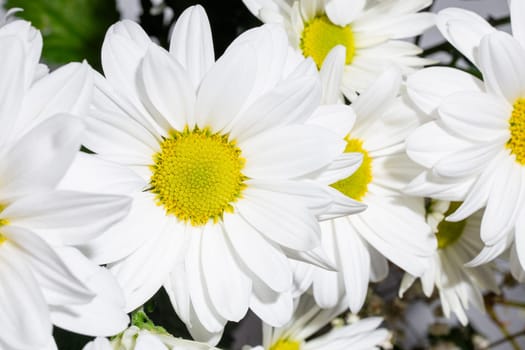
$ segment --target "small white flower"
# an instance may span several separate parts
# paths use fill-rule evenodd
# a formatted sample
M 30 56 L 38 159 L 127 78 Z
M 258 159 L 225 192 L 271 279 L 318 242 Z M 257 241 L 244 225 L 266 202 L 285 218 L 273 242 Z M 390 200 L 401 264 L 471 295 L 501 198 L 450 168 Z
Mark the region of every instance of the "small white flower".
M 324 335 L 310 339 L 313 335 L 327 325 L 346 308 L 346 305 L 339 305 L 331 309 L 321 309 L 315 305 L 315 301 L 306 293 L 298 303 L 292 320 L 284 326 L 279 328 L 274 328 L 266 324 L 263 325 L 263 345 L 252 348 L 246 345 L 243 349 L 247 350 L 345 350 L 349 349 L 356 350 L 362 350 L 373 349 L 385 342 L 389 337 L 389 332 L 385 329 L 377 329 L 382 322 L 381 318 L 368 318 L 360 320 L 350 325 L 336 327 Z
M 152 331 L 141 329 L 135 326 L 131 326 L 120 335 L 109 341 L 108 339 L 99 337 L 85 345 L 83 350 L 219 350 L 206 344 L 174 337 L 168 333 Z
M 479 237 L 479 233 L 482 215 L 481 211 L 474 213 L 471 217 L 459 222 L 447 222 L 444 218 L 457 209 L 461 203 L 433 200 L 427 210 L 427 221 L 433 229 L 438 241 L 438 249 L 429 268 L 421 277 L 421 281 L 424 293 L 427 297 L 431 296 L 435 285 L 438 289 L 444 314 L 449 317 L 453 312 L 464 326 L 468 323 L 466 311 L 472 306 L 481 311 L 485 310 L 482 290 L 500 291 L 494 278 L 495 270 L 493 264 L 488 264 L 473 268 L 468 268 L 463 265 L 472 259 L 481 251 L 483 244 Z M 400 297 L 412 285 L 415 280 L 413 276 L 406 274 L 400 288 Z
M 203 8 L 197 6 L 189 9 L 180 17 L 174 28 L 169 52 L 154 44 L 137 24 L 127 21 L 120 22 L 109 28 L 102 50 L 102 62 L 106 78 L 97 75 L 95 97 L 88 123 L 90 132 L 84 144 L 98 156 L 82 155 L 67 180 L 73 188 L 91 186 L 105 189 L 109 193 L 127 194 L 134 198 L 130 216 L 99 239 L 91 242 L 85 250 L 94 261 L 107 264 L 126 292 L 127 309 L 131 311 L 145 302 L 164 285 L 176 311 L 196 339 L 217 342 L 227 320 L 240 321 L 249 307 L 269 324 L 280 325 L 288 321 L 292 312 L 292 272 L 288 257 L 313 260 L 323 265 L 323 260 L 309 257 L 308 252 L 320 246 L 320 231 L 316 217 L 335 206 L 344 214 L 364 210 L 364 205 L 345 198 L 332 199 L 329 186 L 314 181 L 320 172 L 330 170 L 332 174 L 346 174 L 360 162 L 360 156 L 347 160 L 343 168 L 331 169 L 332 162 L 344 151 L 345 143 L 337 134 L 308 121 L 314 114 L 322 117 L 324 110 L 318 110 L 321 93 L 319 78 L 313 62 L 306 60 L 294 68 L 287 65 L 289 50 L 286 35 L 279 27 L 268 25 L 246 32 L 233 42 L 222 57 L 215 62 L 209 24 Z
M 378 281 L 386 277 L 388 270 L 387 259 L 414 275 L 422 275 L 435 251 L 436 240 L 424 218 L 424 198 L 404 195 L 401 191 L 421 169 L 405 155 L 404 140 L 419 124 L 418 115 L 398 96 L 401 86 L 401 74 L 396 70 L 389 70 L 384 73 L 351 104 L 356 114 L 348 114 L 337 123 L 331 123 L 321 118 L 316 122 L 338 133 L 347 143 L 345 153 L 340 159 L 361 152 L 364 161 L 356 171 L 341 180 L 335 180 L 326 173 L 321 173 L 318 181 L 331 185 L 334 198 L 344 197 L 367 204 L 367 210 L 356 215 L 333 218 L 325 215 L 321 224 L 323 249 L 340 272 L 329 271 L 298 264 L 295 272 L 299 293 L 309 286 L 308 281 L 313 281 L 313 292 L 318 305 L 326 308 L 333 307 L 346 295 L 348 305 L 353 312 L 357 313 L 364 303 L 370 281 Z M 330 55 L 321 71 L 324 86 L 332 86 L 341 77 L 337 73 L 337 64 L 342 65 L 342 48 L 336 48 Z M 335 101 L 337 97 L 333 90 L 324 94 L 324 101 Z
M 352 0 L 242 0 L 252 13 L 265 23 L 277 23 L 286 28 L 291 45 L 305 57 L 312 57 L 320 69 L 328 54 L 335 46 L 342 45 L 346 48 L 345 63 L 342 86 L 342 91 L 351 101 L 357 97 L 356 92 L 363 92 L 384 70 L 396 65 L 405 72 L 411 72 L 431 62 L 416 56 L 422 51 L 418 46 L 399 39 L 411 38 L 420 34 L 434 24 L 434 14 L 417 12 L 431 5 L 432 0 L 392 0 L 388 1 Z
M 100 234 L 126 214 L 130 203 L 125 197 L 55 190 L 80 148 L 80 140 L 85 128 L 81 120 L 67 113 L 80 114 L 86 111 L 92 94 L 92 80 L 88 64 L 69 64 L 49 74 L 44 66 L 38 63 L 42 46 L 41 34 L 26 21 L 14 21 L 0 28 L 0 137 L 0 329 L 0 349 L 49 349 L 56 348 L 52 335 L 52 324 L 80 333 L 91 335 L 113 335 L 126 327 L 128 319 L 121 304 L 121 291 L 109 272 L 92 264 L 75 249 L 67 245 L 80 245 Z
M 525 75 L 525 14 L 523 1 L 510 1 L 513 37 L 506 33 L 497 31 L 478 15 L 468 11 L 456 9 L 445 10 L 439 14 L 438 21 L 441 33 L 478 67 L 484 78 L 483 82 L 468 74 L 456 69 L 440 67 L 424 69 L 408 79 L 408 93 L 419 108 L 430 114 L 436 119 L 420 127 L 407 141 L 407 150 L 410 157 L 428 169 L 417 177 L 409 187 L 409 192 L 446 200 L 464 200 L 462 206 L 447 219 L 451 221 L 460 221 L 486 206 L 481 225 L 481 237 L 486 247 L 468 266 L 476 266 L 492 260 L 511 246 L 511 265 L 513 273 L 519 278 L 525 266 Z

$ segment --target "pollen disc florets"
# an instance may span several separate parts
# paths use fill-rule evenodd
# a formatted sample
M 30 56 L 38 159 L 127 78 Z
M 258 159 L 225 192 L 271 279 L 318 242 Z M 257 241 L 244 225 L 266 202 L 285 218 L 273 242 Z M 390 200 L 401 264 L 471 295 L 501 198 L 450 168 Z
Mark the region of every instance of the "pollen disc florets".
M 331 186 L 354 200 L 361 201 L 368 192 L 368 185 L 372 180 L 372 159 L 363 147 L 363 141 L 359 139 L 353 139 L 347 136 L 346 141 L 347 141 L 347 145 L 345 149 L 345 153 L 358 152 L 363 154 L 363 161 L 360 167 L 352 175 L 333 184 Z
M 211 220 L 215 222 L 221 219 L 224 213 L 233 211 L 232 203 L 236 201 L 245 187 L 246 178 L 242 173 L 245 162 L 241 155 L 241 150 L 236 146 L 235 141 L 230 141 L 228 136 L 195 127 L 192 131 L 187 128 L 183 132 L 173 131 L 161 144 L 161 150 L 154 155 L 154 164 L 150 166 L 152 173 L 150 184 L 150 191 L 156 194 L 157 203 L 165 208 L 167 213 L 175 215 L 179 220 L 190 223 L 194 226 L 204 225 Z
M 300 344 L 299 342 L 287 339 L 281 339 L 272 346 L 271 346 L 270 350 L 300 350 Z
M 333 24 L 325 14 L 314 18 L 310 22 L 306 23 L 301 38 L 300 46 L 305 57 L 312 57 L 320 70 L 324 60 L 330 51 L 337 45 L 342 45 L 346 47 L 346 65 L 352 62 L 355 52 L 355 48 L 354 35 L 349 25 L 343 27 Z
M 510 139 L 507 141 L 506 146 L 510 151 L 510 152 L 516 156 L 516 160 L 520 165 L 525 165 L 525 98 L 519 98 L 515 103 L 513 107 L 513 111 L 511 117 L 509 121 L 509 127 L 511 135 Z

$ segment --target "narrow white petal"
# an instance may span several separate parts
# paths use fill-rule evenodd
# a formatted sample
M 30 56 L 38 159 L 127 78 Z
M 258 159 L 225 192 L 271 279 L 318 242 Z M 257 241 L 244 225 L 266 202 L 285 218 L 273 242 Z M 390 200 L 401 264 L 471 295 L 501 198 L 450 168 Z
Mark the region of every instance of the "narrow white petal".
M 244 173 L 251 178 L 282 179 L 298 177 L 312 172 L 326 166 L 343 152 L 346 142 L 337 138 L 330 130 L 308 125 L 291 125 L 270 130 L 246 141 L 239 145 L 246 160 Z
M 473 75 L 459 70 L 447 67 L 429 67 L 410 75 L 407 80 L 407 89 L 408 95 L 415 104 L 425 113 L 430 114 L 437 109 L 445 97 L 455 93 L 464 91 L 481 92 L 483 88 L 483 83 Z
M 230 242 L 236 253 L 249 270 L 259 278 L 264 283 L 273 290 L 279 292 L 287 291 L 291 287 L 292 277 L 290 264 L 285 256 L 279 247 L 267 240 L 252 226 L 241 217 L 235 214 L 231 215 L 227 214 L 224 219 L 225 230 Z
M 344 277 L 348 302 L 350 309 L 353 313 L 358 313 L 364 303 L 367 294 L 371 263 L 370 256 L 365 243 L 356 231 L 355 228 L 347 218 L 341 218 L 334 221 L 336 242 L 338 247 L 338 264 Z
M 273 291 L 257 281 L 254 281 L 253 290 L 250 305 L 251 310 L 264 322 L 274 327 L 281 327 L 287 323 L 291 319 L 293 312 L 293 301 L 291 292 L 279 293 Z
M 68 115 L 58 115 L 43 122 L 26 134 L 4 155 L 0 169 L 2 181 L 2 190 L 5 196 L 23 194 L 37 189 L 55 187 L 63 176 L 73 160 L 80 147 L 80 137 L 84 131 L 84 127 L 80 120 Z
M 476 63 L 479 45 L 481 40 L 484 35 L 494 32 L 495 30 L 486 20 L 474 12 L 457 8 L 448 8 L 438 13 L 437 22 L 437 26 L 445 38 L 473 63 Z
M 512 33 L 515 38 L 520 42 L 523 47 L 525 47 L 525 3 L 520 0 L 510 0 L 509 3 L 511 17 Z
M 139 69 L 147 98 L 146 104 L 153 111 L 152 116 L 160 126 L 164 128 L 166 134 L 173 129 L 181 131 L 187 126 L 192 127 L 195 102 L 196 98 L 194 91 L 188 87 L 191 83 L 186 71 L 181 67 L 179 63 L 163 49 L 155 45 L 151 45 L 146 54 Z
M 79 304 L 89 302 L 94 297 L 94 293 L 90 290 L 86 284 L 73 274 L 71 270 L 47 242 L 35 234 L 27 230 L 13 226 L 6 226 L 3 230 L 5 236 L 16 244 L 17 251 L 26 258 L 35 277 L 44 292 L 44 296 L 48 304 L 58 305 L 65 303 Z
M 310 250 L 320 245 L 319 235 L 320 231 L 314 216 L 308 211 L 303 203 L 297 199 L 291 196 L 269 192 L 264 190 L 248 188 L 243 193 L 245 198 L 235 205 L 240 215 L 264 236 L 281 245 L 296 250 Z
M 41 192 L 20 198 L 6 208 L 3 213 L 13 224 L 40 232 L 46 237 L 67 244 L 83 244 L 101 235 L 110 227 L 121 220 L 128 214 L 132 199 L 123 196 L 109 195 L 100 195 L 68 191 L 52 191 L 50 192 Z
M 170 41 L 170 52 L 187 71 L 196 92 L 202 80 L 215 61 L 213 43 L 211 30 L 207 15 L 203 7 L 198 5 L 187 8 L 180 16 L 173 28 Z
M 324 127 L 330 130 L 342 138 L 346 137 L 350 132 L 355 123 L 356 117 L 354 110 L 350 106 L 342 104 L 333 104 L 331 105 L 322 105 L 318 107 L 312 116 L 307 122 L 307 124 L 312 124 Z
M 343 45 L 338 45 L 331 50 L 324 60 L 320 71 L 320 75 L 323 89 L 322 102 L 324 104 L 334 104 L 340 102 L 342 99 L 341 92 L 341 86 L 346 60 L 346 49 Z
M 214 225 L 206 228 L 203 232 L 202 243 L 201 247 L 202 251 L 202 269 L 210 300 L 219 314 L 226 319 L 237 322 L 245 315 L 248 309 L 251 290 L 251 281 L 245 273 L 241 270 L 239 261 L 235 258 L 227 240 L 225 233 L 220 225 Z
M 503 97 L 512 105 L 518 98 L 525 96 L 525 68 L 522 63 L 525 61 L 525 47 L 522 47 L 518 41 L 508 34 L 503 32 L 498 31 L 484 37 L 480 45 L 480 51 L 479 55 L 480 67 L 488 90 Z
M 3 330 L 0 340 L 0 347 L 8 349 L 39 349 L 48 343 L 52 337 L 52 326 L 47 305 L 39 285 L 25 261 L 7 242 L 0 250 L 0 307 L 2 311 L 0 315 L 0 324 Z
M 89 104 L 93 95 L 93 83 L 92 68 L 85 62 L 83 63 L 71 63 L 61 67 L 50 74 L 37 81 L 28 91 L 21 110 L 16 122 L 16 132 L 22 132 L 36 125 L 58 113 L 69 113 L 79 116 L 83 116 L 87 113 Z
M 332 22 L 340 26 L 346 26 L 354 20 L 359 16 L 360 16 L 364 9 L 366 4 L 366 0 L 346 1 L 348 0 L 328 0 L 325 6 L 326 13 Z

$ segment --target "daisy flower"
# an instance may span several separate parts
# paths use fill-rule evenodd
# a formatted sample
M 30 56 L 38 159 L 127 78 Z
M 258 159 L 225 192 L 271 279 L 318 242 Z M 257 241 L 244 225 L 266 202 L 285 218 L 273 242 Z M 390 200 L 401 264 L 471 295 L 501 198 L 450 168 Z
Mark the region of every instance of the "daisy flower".
M 349 100 L 354 100 L 357 96 L 356 92 L 360 92 L 367 88 L 384 70 L 394 65 L 400 67 L 405 74 L 432 62 L 418 57 L 422 50 L 417 46 L 401 39 L 405 39 L 415 37 L 434 25 L 434 14 L 417 12 L 431 5 L 432 0 L 399 0 L 383 1 L 361 0 L 354 1 L 344 0 L 243 0 L 248 9 L 264 23 L 278 23 L 286 29 L 290 43 L 296 50 L 306 57 L 311 57 L 320 69 L 329 52 L 337 45 L 342 45 L 346 48 L 345 65 L 341 90 Z
M 252 347 L 246 346 L 242 350 L 342 350 L 346 349 L 359 350 L 375 349 L 389 338 L 389 332 L 384 329 L 377 329 L 382 322 L 382 318 L 369 318 L 358 321 L 352 324 L 336 327 L 327 333 L 311 339 L 311 337 L 330 323 L 335 318 L 344 311 L 347 305 L 340 305 L 330 309 L 321 309 L 315 305 L 315 301 L 306 293 L 299 301 L 292 320 L 281 328 L 275 328 L 263 323 L 263 346 Z
M 525 265 L 525 143 L 525 68 L 522 63 L 525 59 L 525 14 L 523 1 L 510 1 L 512 26 L 514 37 L 506 33 L 497 31 L 476 14 L 464 10 L 452 9 L 439 14 L 440 29 L 453 44 L 478 67 L 484 78 L 483 82 L 459 70 L 439 67 L 426 69 L 413 75 L 408 81 L 408 92 L 415 104 L 421 109 L 432 115 L 436 119 L 420 127 L 407 141 L 407 151 L 411 158 L 428 169 L 417 177 L 409 187 L 407 191 L 446 200 L 464 200 L 463 204 L 446 220 L 460 222 L 486 205 L 481 224 L 481 238 L 486 246 L 468 266 L 476 266 L 493 260 L 510 246 L 511 250 L 510 260 L 513 273 L 519 274 Z
M 162 329 L 142 329 L 136 326 L 131 326 L 118 336 L 113 338 L 111 341 L 106 338 L 99 337 L 85 345 L 83 350 L 219 350 L 206 344 L 174 337 Z
M 389 269 L 386 258 L 415 276 L 423 274 L 436 247 L 436 240 L 424 218 L 424 198 L 404 195 L 401 191 L 421 169 L 405 155 L 404 140 L 420 123 L 415 112 L 407 106 L 399 94 L 402 75 L 396 70 L 387 70 L 351 105 L 355 111 L 355 119 L 349 115 L 346 123 L 333 124 L 332 129 L 346 139 L 346 152 L 357 152 L 363 154 L 363 162 L 356 172 L 341 180 L 330 183 L 334 196 L 343 196 L 363 203 L 368 206 L 366 211 L 352 216 L 345 216 L 321 222 L 322 246 L 340 272 L 335 272 L 302 265 L 296 271 L 296 279 L 313 280 L 313 293 L 319 306 L 326 308 L 334 307 L 346 294 L 347 304 L 353 312 L 358 312 L 365 300 L 369 281 L 378 281 L 386 277 Z M 334 72 L 343 64 L 344 48 L 338 47 L 327 58 L 335 65 L 330 70 L 326 64 L 321 71 L 323 86 L 337 86 L 340 75 Z M 333 101 L 338 98 L 334 89 L 324 95 L 324 101 Z M 302 291 L 309 284 L 302 283 Z
M 68 113 L 79 114 L 86 111 L 92 94 L 92 82 L 89 67 L 85 64 L 70 64 L 50 73 L 38 63 L 42 46 L 41 34 L 26 21 L 15 21 L 0 28 L 0 116 L 2 127 L 0 131 L 0 251 L 0 349 L 56 349 L 52 334 L 52 325 L 88 335 L 113 335 L 126 327 L 128 319 L 120 302 L 120 289 L 109 272 L 92 264 L 75 249 L 66 246 L 82 243 L 95 237 L 126 215 L 130 203 L 125 197 L 55 190 L 80 148 L 80 137 L 86 129 L 81 121 Z
M 315 182 L 319 172 L 325 171 L 338 178 L 360 163 L 361 157 L 350 157 L 336 163 L 346 144 L 336 133 L 306 121 L 315 114 L 323 114 L 318 108 L 321 95 L 320 81 L 314 63 L 308 60 L 290 70 L 286 34 L 279 27 L 269 25 L 246 32 L 233 43 L 215 63 L 208 19 L 201 6 L 186 9 L 174 28 L 169 52 L 152 43 L 145 32 L 135 23 L 128 21 L 119 22 L 109 29 L 102 48 L 102 61 L 106 78 L 97 75 L 95 96 L 88 124 L 90 132 L 84 144 L 98 156 L 80 155 L 64 186 L 104 187 L 107 192 L 126 194 L 133 198 L 131 213 L 122 223 L 109 230 L 107 234 L 83 247 L 83 251 L 97 263 L 107 263 L 126 293 L 127 310 L 131 311 L 144 303 L 163 285 L 167 291 L 175 310 L 196 339 L 217 342 L 227 320 L 240 321 L 249 307 L 269 324 L 281 325 L 288 321 L 292 312 L 292 272 L 288 257 L 326 264 L 310 252 L 320 245 L 320 231 L 316 216 L 333 209 L 348 213 L 364 210 L 364 205 L 345 198 L 332 199 L 329 186 Z
M 468 323 L 466 311 L 472 306 L 481 311 L 485 310 L 482 290 L 488 290 L 498 293 L 499 289 L 494 277 L 494 267 L 491 263 L 475 268 L 464 267 L 465 263 L 473 259 L 483 247 L 483 243 L 479 237 L 479 232 L 481 223 L 482 211 L 477 212 L 464 220 L 457 222 L 450 222 L 443 220 L 460 206 L 460 202 L 452 202 L 437 200 L 432 200 L 427 210 L 427 221 L 432 228 L 438 240 L 438 248 L 428 270 L 420 277 L 424 293 L 427 297 L 431 296 L 435 285 L 438 290 L 444 315 L 448 317 L 453 312 L 464 326 Z M 400 297 L 415 281 L 414 275 L 405 274 L 400 287 Z

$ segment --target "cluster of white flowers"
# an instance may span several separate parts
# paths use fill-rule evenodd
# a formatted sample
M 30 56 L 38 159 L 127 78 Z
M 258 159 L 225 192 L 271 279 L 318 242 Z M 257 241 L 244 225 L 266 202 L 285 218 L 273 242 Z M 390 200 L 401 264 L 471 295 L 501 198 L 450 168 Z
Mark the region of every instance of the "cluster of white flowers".
M 362 319 L 311 340 L 311 336 L 347 309 L 358 314 L 365 302 L 369 283 L 385 279 L 391 262 L 407 272 L 400 287 L 401 296 L 418 277 L 428 297 L 437 287 L 445 315 L 453 313 L 466 325 L 468 308 L 484 309 L 483 291 L 498 291 L 491 262 L 500 255 L 508 256 L 515 279 L 525 281 L 525 0 L 510 0 L 513 36 L 493 29 L 482 17 L 462 9 L 446 9 L 437 14 L 422 12 L 432 0 L 243 0 L 247 8 L 265 24 L 241 34 L 216 61 L 210 25 L 202 6 L 189 7 L 173 26 L 169 51 L 154 43 L 139 25 L 126 19 L 109 27 L 101 50 L 103 76 L 85 63 L 71 63 L 51 72 L 39 62 L 43 37 L 27 22 L 18 19 L 0 27 L 0 308 L 0 349 L 56 349 L 51 325 L 96 338 L 84 350 L 127 349 L 212 349 L 220 341 L 226 322 L 242 320 L 250 308 L 264 323 L 264 343 L 254 349 L 276 350 L 345 349 L 372 349 L 390 338 L 379 318 Z M 481 70 L 483 81 L 463 71 L 445 67 L 422 68 L 435 62 L 418 57 L 422 49 L 406 41 L 436 24 L 444 37 Z M 131 324 L 127 314 L 139 309 L 163 286 L 175 311 L 196 341 L 178 339 L 150 322 Z M 80 152 L 81 145 L 93 152 Z

